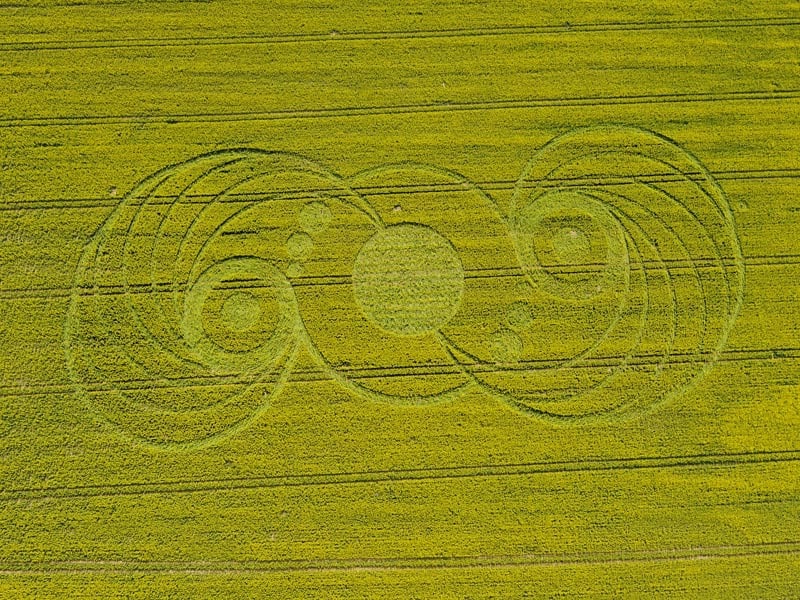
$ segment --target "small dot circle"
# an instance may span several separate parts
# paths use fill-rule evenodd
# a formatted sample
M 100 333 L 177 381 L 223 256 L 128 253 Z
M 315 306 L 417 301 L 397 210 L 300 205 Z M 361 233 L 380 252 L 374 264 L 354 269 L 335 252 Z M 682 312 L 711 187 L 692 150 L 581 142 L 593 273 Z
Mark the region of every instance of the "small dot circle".
M 298 277 L 302 275 L 303 269 L 302 265 L 297 262 L 292 262 L 286 269 L 286 275 L 289 277 Z
M 497 362 L 506 363 L 515 362 L 519 360 L 523 351 L 523 341 L 516 333 L 509 329 L 501 329 L 492 336 L 491 340 L 492 354 Z
M 511 304 L 506 311 L 506 319 L 510 327 L 517 329 L 521 329 L 527 327 L 532 322 L 533 318 L 532 309 L 529 303 L 524 301 L 518 301 Z
M 237 332 L 242 332 L 251 329 L 259 319 L 261 312 L 260 302 L 254 295 L 248 292 L 237 291 L 230 295 L 224 302 L 222 306 L 222 317 L 224 322 L 228 329 Z
M 327 204 L 321 201 L 313 201 L 304 205 L 299 214 L 299 224 L 302 230 L 309 234 L 315 234 L 320 233 L 328 227 L 332 218 L 332 214 L 330 209 Z
M 314 244 L 312 239 L 307 233 L 293 233 L 288 239 L 286 243 L 286 248 L 290 257 L 294 259 L 301 259 L 308 255 L 313 247 Z

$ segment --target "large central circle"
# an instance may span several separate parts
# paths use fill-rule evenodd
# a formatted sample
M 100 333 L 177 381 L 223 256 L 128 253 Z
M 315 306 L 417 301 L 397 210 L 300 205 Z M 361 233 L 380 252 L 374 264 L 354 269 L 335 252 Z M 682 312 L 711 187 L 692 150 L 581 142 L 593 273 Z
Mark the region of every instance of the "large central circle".
M 356 257 L 353 273 L 353 283 L 356 298 L 367 318 L 384 329 L 400 335 L 420 335 L 437 329 L 449 321 L 459 308 L 464 286 L 464 271 L 459 256 L 450 242 L 433 229 L 424 225 L 407 223 L 388 227 L 377 232 L 363 246 Z

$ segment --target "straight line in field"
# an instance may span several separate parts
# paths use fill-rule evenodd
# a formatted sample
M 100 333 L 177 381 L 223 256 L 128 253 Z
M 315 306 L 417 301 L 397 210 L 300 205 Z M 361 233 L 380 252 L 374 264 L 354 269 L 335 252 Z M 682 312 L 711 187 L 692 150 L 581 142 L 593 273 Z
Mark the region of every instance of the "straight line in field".
M 719 363 L 795 361 L 800 359 L 800 348 L 785 348 L 725 350 L 715 357 L 711 352 L 687 353 L 635 354 L 631 356 L 603 356 L 588 358 L 574 364 L 568 364 L 571 359 L 527 359 L 512 367 L 486 362 L 471 363 L 463 368 L 455 364 L 441 364 L 353 367 L 343 367 L 338 370 L 350 380 L 386 379 L 412 377 L 464 376 L 465 370 L 475 373 L 512 373 L 526 370 L 530 371 L 560 369 L 565 371 L 605 369 L 624 366 L 632 371 L 652 371 L 699 364 L 709 361 Z M 80 386 L 70 383 L 31 383 L 23 385 L 0 387 L 0 398 L 66 394 L 76 393 L 80 389 L 90 394 L 106 394 L 120 391 L 131 392 L 156 389 L 171 390 L 205 388 L 235 388 L 238 392 L 245 386 L 266 386 L 276 383 L 277 377 L 230 375 L 200 375 L 187 377 L 134 379 L 89 383 Z M 287 381 L 291 383 L 309 383 L 331 381 L 331 375 L 323 368 L 304 368 L 291 371 Z M 558 392 L 574 392 L 572 388 L 549 388 L 529 391 L 525 395 L 549 397 Z
M 230 193 L 221 198 L 214 194 L 191 193 L 180 196 L 154 194 L 147 198 L 147 205 L 196 204 L 206 204 L 211 201 L 243 204 L 264 199 L 287 200 L 304 200 L 315 194 L 342 195 L 342 188 L 326 187 L 309 187 L 301 189 L 286 189 L 279 192 L 264 190 Z M 546 180 L 519 184 L 521 188 L 599 187 L 629 185 L 640 183 L 652 185 L 684 182 L 688 179 L 700 183 L 706 182 L 707 176 L 703 172 L 677 174 L 671 173 L 645 173 L 628 177 L 610 176 L 603 174 L 568 177 L 556 177 Z M 54 198 L 44 198 L 0 203 L 0 211 L 14 211 L 32 209 L 41 210 L 78 208 L 82 209 L 111 208 L 120 204 L 125 197 L 111 197 Z M 385 185 L 353 186 L 353 190 L 368 196 L 451 193 L 465 193 L 474 192 L 473 186 L 460 183 L 416 183 Z M 800 178 L 800 169 L 741 169 L 710 172 L 718 181 L 739 181 Z M 484 180 L 475 182 L 474 186 L 487 191 L 513 191 L 519 182 L 514 180 Z
M 402 557 L 381 557 L 338 559 L 283 559 L 256 561 L 137 561 L 115 560 L 75 560 L 28 563 L 14 562 L 0 563 L 0 575 L 29 575 L 107 573 L 142 573 L 208 575 L 298 572 L 360 572 L 383 571 L 473 569 L 582 566 L 661 562 L 722 560 L 729 559 L 790 555 L 800 554 L 800 541 L 781 541 L 749 544 L 609 552 L 588 552 L 564 554 L 540 554 Z
M 293 120 L 302 119 L 337 118 L 473 111 L 508 110 L 568 107 L 600 107 L 622 105 L 652 105 L 670 103 L 692 103 L 800 99 L 800 89 L 778 90 L 742 90 L 722 92 L 707 92 L 573 97 L 569 98 L 545 98 L 425 103 L 396 105 L 302 109 L 216 113 L 136 114 L 106 115 L 68 115 L 62 116 L 6 118 L 0 119 L 0 128 L 7 127 L 98 126 L 148 123 L 161 123 L 165 124 Z
M 379 41 L 473 37 L 496 37 L 626 31 L 642 31 L 751 28 L 800 25 L 800 19 L 785 17 L 767 17 L 761 18 L 631 21 L 584 23 L 563 23 L 543 25 L 495 26 L 490 27 L 368 31 L 335 31 L 293 34 L 280 34 L 224 36 L 148 37 L 135 38 L 21 41 L 0 43 L 0 51 L 64 51 L 84 49 L 100 49 L 235 45 L 260 45 L 360 41 Z
M 0 289 L 0 301 L 24 298 L 40 298 L 45 299 L 68 298 L 74 294 L 90 297 L 184 293 L 188 288 L 188 282 L 163 282 L 98 285 L 87 287 L 70 288 L 66 287 L 40 287 Z M 738 267 L 740 259 L 732 257 L 710 257 L 649 259 L 630 262 L 631 270 L 640 270 L 650 273 L 676 273 L 688 271 L 731 269 Z M 783 255 L 765 255 L 745 257 L 741 260 L 745 266 L 751 268 L 778 267 L 800 264 L 800 255 L 787 254 Z M 465 279 L 518 278 L 526 274 L 520 266 L 502 266 L 483 269 L 469 269 L 464 271 Z M 339 275 L 299 276 L 290 278 L 291 285 L 299 287 L 349 285 L 352 279 L 350 275 L 344 274 Z M 562 265 L 539 269 L 555 275 L 592 275 L 602 271 L 606 266 L 599 263 L 576 263 L 572 265 Z M 219 284 L 215 289 L 237 290 L 265 288 L 265 284 L 259 280 L 231 278 Z
M 257 476 L 200 480 L 184 480 L 28 488 L 0 490 L 0 503 L 21 500 L 52 500 L 62 498 L 78 498 L 237 491 L 255 489 L 373 484 L 390 482 L 429 481 L 556 474 L 578 472 L 628 471 L 664 469 L 705 468 L 727 468 L 758 464 L 795 462 L 800 461 L 800 450 L 783 450 L 779 451 L 755 451 L 743 453 L 724 453 L 658 457 L 641 457 L 537 462 L 472 466 L 443 466 L 415 469 L 399 469 L 306 474 Z
M 23 3 L 7 2 L 0 4 L 0 9 L 48 9 L 57 8 L 117 6 L 122 5 L 134 4 L 139 6 L 148 4 L 152 5 L 165 4 L 174 4 L 179 5 L 184 4 L 201 3 L 206 4 L 210 0 L 96 0 L 71 0 L 61 1 L 35 0 L 31 2 Z

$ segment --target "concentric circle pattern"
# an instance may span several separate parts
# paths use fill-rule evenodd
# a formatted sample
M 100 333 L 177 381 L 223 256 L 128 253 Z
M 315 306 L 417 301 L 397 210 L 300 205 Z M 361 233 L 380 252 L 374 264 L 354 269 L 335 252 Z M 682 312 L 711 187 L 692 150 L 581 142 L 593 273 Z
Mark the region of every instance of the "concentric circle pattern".
M 562 423 L 617 417 L 646 408 L 685 390 L 717 360 L 741 304 L 744 281 L 743 260 L 731 210 L 721 189 L 701 163 L 670 140 L 647 130 L 615 126 L 574 130 L 549 142 L 534 155 L 516 183 L 509 211 L 503 212 L 488 194 L 456 172 L 421 164 L 384 165 L 344 179 L 313 162 L 295 155 L 248 149 L 214 152 L 159 171 L 138 184 L 108 218 L 85 249 L 77 270 L 64 334 L 70 374 L 92 409 L 108 422 L 144 443 L 170 448 L 196 448 L 241 429 L 258 416 L 287 381 L 297 348 L 304 346 L 335 379 L 349 389 L 378 400 L 417 404 L 450 398 L 470 385 L 480 387 L 522 412 Z
M 146 443 L 173 448 L 202 446 L 246 425 L 265 407 L 287 378 L 300 334 L 296 299 L 287 275 L 299 254 L 290 242 L 302 207 L 296 196 L 316 197 L 306 190 L 336 187 L 336 179 L 309 161 L 291 155 L 253 150 L 234 150 L 204 155 L 156 173 L 135 187 L 107 220 L 85 249 L 76 273 L 65 334 L 69 371 L 92 408 L 114 426 Z
M 697 160 L 668 139 L 651 132 L 627 127 L 600 127 L 577 130 L 553 140 L 539 151 L 524 170 L 516 186 L 510 218 L 511 230 L 522 268 L 543 300 L 556 307 L 571 307 L 579 321 L 586 324 L 579 341 L 568 330 L 555 344 L 569 350 L 552 363 L 517 361 L 509 371 L 478 376 L 483 384 L 501 393 L 509 402 L 525 411 L 564 420 L 582 420 L 614 416 L 648 407 L 684 390 L 715 362 L 741 305 L 744 281 L 744 264 L 730 206 L 717 183 Z

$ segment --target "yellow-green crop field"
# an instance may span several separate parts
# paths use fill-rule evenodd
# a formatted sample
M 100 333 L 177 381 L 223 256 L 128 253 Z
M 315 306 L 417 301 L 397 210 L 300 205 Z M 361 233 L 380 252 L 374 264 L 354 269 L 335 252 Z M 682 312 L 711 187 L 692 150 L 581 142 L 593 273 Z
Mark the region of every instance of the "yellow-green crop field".
M 474 2 L 447 0 L 383 3 L 228 0 L 13 0 L 0 6 L 0 599 L 85 598 L 511 599 L 516 598 L 800 598 L 800 3 L 794 1 Z

